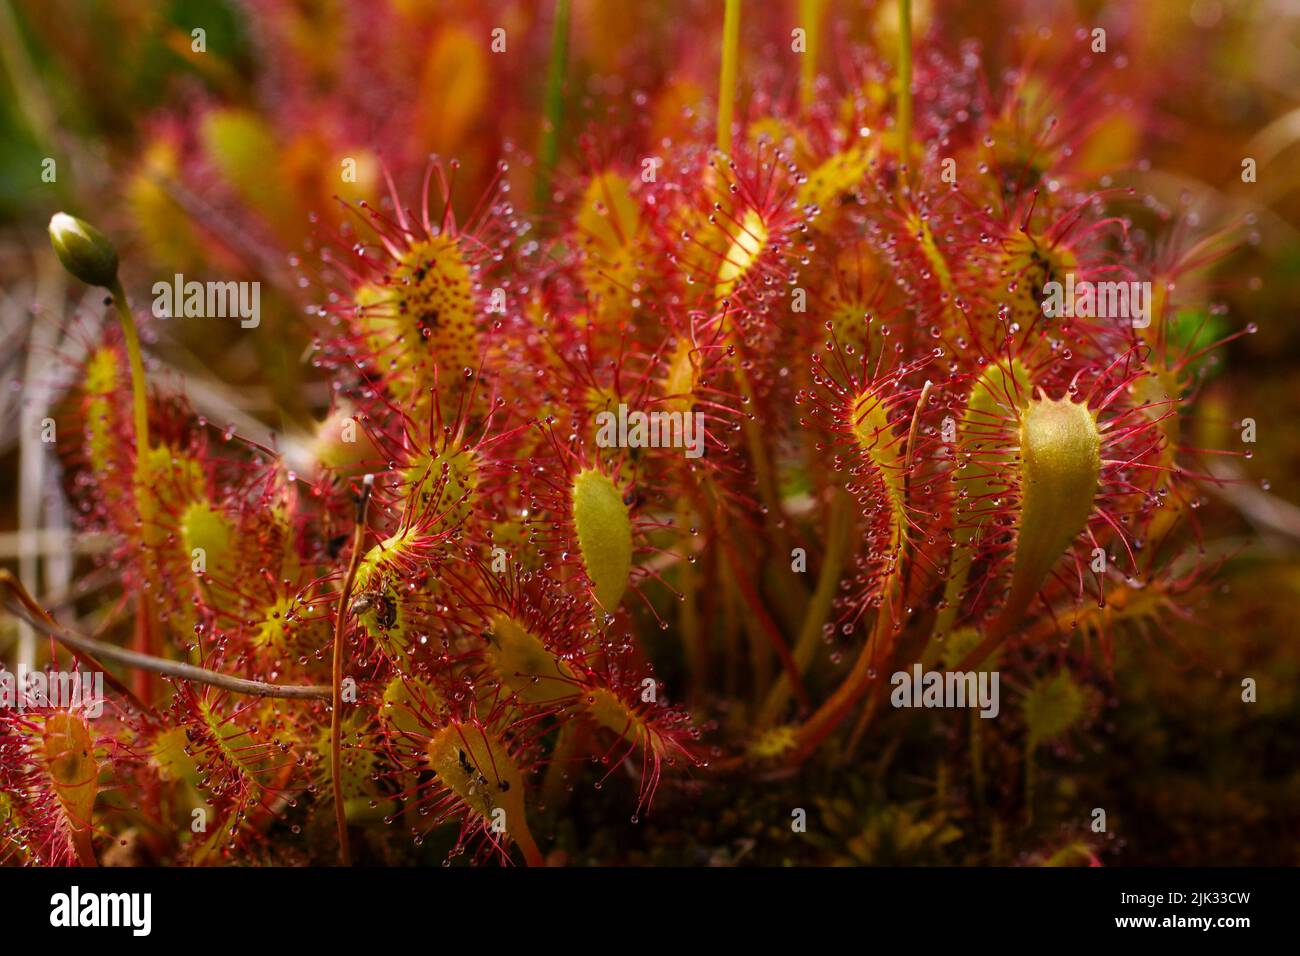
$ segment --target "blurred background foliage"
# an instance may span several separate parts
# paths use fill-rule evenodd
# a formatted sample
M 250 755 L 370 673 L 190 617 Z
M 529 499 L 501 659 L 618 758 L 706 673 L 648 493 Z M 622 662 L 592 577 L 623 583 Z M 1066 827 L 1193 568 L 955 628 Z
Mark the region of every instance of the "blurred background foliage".
M 672 805 L 637 831 L 640 847 L 600 848 L 601 833 L 569 835 L 593 857 L 665 862 L 1002 863 L 1300 863 L 1300 649 L 1294 608 L 1300 603 L 1300 386 L 1300 7 L 1284 0 L 934 0 L 916 3 L 918 30 L 949 51 L 978 40 L 989 78 L 1012 66 L 1042 33 L 1103 25 L 1134 86 L 1152 94 L 1159 108 L 1103 131 L 1103 138 L 1135 144 L 1139 168 L 1102 169 L 1107 178 L 1210 226 L 1251 216 L 1249 242 L 1207 277 L 1219 306 L 1197 338 L 1206 344 L 1251 321 L 1259 331 L 1204 359 L 1199 445 L 1240 449 L 1241 419 L 1255 419 L 1258 439 L 1230 470 L 1237 484 L 1207 485 L 1196 518 L 1207 561 L 1224 563 L 1215 587 L 1187 610 L 1120 644 L 1109 695 L 1066 702 L 1032 753 L 985 752 L 988 800 L 1036 779 L 1035 820 L 1010 822 L 973 800 L 969 817 L 955 816 L 944 793 L 949 762 L 965 752 L 966 715 L 922 723 L 898 718 L 871 764 L 823 769 L 824 779 L 760 779 L 698 796 L 689 828 Z M 248 337 L 164 322 L 145 331 L 164 380 L 181 387 L 211 420 L 304 435 L 329 406 L 329 387 L 303 358 L 312 334 L 302 319 L 305 299 L 290 258 L 311 244 L 311 213 L 329 225 L 341 157 L 357 160 L 356 199 L 379 194 L 379 154 L 404 181 L 430 151 L 462 160 L 457 206 L 473 204 L 498 159 L 510 159 L 512 191 L 522 204 L 534 195 L 552 3 L 542 2 L 279 0 L 0 0 L 0 557 L 48 595 L 77 587 L 76 551 L 95 545 L 71 539 L 53 468 L 23 431 L 31 413 L 58 400 L 60 355 L 74 359 L 106 313 L 96 295 L 67 288 L 50 255 L 45 224 L 58 208 L 86 216 L 120 241 L 129 285 L 139 291 L 173 271 L 262 280 L 264 335 Z M 699 40 L 719 34 L 722 3 L 703 0 L 657 3 L 575 0 L 565 92 L 568 131 L 634 112 L 680 109 L 713 89 L 714 49 Z M 830 50 L 852 41 L 888 44 L 891 4 L 822 3 Z M 768 0 L 746 21 L 744 67 L 759 68 L 788 37 L 802 4 Z M 1000 852 L 1007 825 L 1038 827 L 1042 851 L 1031 858 Z M 1082 819 L 1063 823 L 1065 806 L 1106 807 L 1110 834 L 1099 846 Z M 555 190 L 585 164 L 569 137 L 561 136 Z M 494 61 L 482 37 L 503 25 L 516 53 Z M 812 841 L 791 835 L 790 806 L 808 809 Z M 1070 695 L 1061 688 L 1008 688 L 1016 716 L 1031 693 Z M 1241 678 L 1258 681 L 1258 704 L 1241 706 Z M 17 632 L 0 623 L 0 656 L 8 660 Z M 1258 182 L 1242 183 L 1242 158 L 1256 159 Z M 46 158 L 58 164 L 54 183 L 41 179 Z M 193 29 L 204 29 L 205 52 L 193 52 Z

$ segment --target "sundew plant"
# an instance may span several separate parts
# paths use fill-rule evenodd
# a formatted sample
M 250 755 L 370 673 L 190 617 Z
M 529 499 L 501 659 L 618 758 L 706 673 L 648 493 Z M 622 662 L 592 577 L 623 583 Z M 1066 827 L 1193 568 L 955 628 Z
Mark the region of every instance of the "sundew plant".
M 1268 4 L 753 0 L 181 4 L 172 9 L 61 2 L 0 4 L 9 137 L 0 202 L 6 344 L 0 719 L 0 862 L 9 865 L 1103 864 L 1297 861 L 1296 775 L 1251 757 L 1296 730 L 1295 651 L 1281 607 L 1296 600 L 1294 482 L 1295 453 L 1279 435 L 1297 404 L 1281 305 L 1296 295 L 1295 62 L 1267 45 Z

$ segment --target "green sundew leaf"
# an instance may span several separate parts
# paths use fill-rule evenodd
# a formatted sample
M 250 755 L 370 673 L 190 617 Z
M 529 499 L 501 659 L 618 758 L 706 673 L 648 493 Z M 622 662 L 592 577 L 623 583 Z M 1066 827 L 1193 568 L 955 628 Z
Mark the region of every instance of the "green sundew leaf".
M 1095 858 L 1091 848 L 1085 843 L 1081 841 L 1076 841 L 1058 849 L 1042 862 L 1043 867 L 1085 867 L 1093 865 Z
M 548 704 L 574 695 L 578 680 L 567 663 L 546 649 L 543 643 L 526 627 L 507 614 L 496 614 L 493 619 L 490 635 L 484 653 L 502 681 L 519 695 L 521 699 L 533 704 Z
M 573 516 L 583 563 L 597 599 L 606 611 L 612 613 L 617 607 L 626 589 L 630 575 L 632 554 L 632 534 L 628 508 L 613 481 L 596 469 L 585 469 L 575 477 L 572 488 Z
M 89 828 L 92 809 L 98 789 L 97 783 L 98 771 L 93 752 L 93 741 L 86 721 L 70 714 L 56 713 L 46 719 L 43 736 L 46 764 L 53 786 L 74 829 Z
M 446 709 L 445 703 L 430 683 L 419 679 L 394 676 L 386 687 L 383 695 L 380 719 L 393 730 L 399 733 L 415 735 L 427 732 L 428 722 L 422 715 L 425 708 L 431 708 L 440 712 Z
M 340 773 L 340 784 L 346 819 L 355 822 L 372 822 L 382 818 L 397 805 L 381 793 L 374 776 L 380 761 L 375 747 L 367 741 L 363 718 L 353 715 L 344 719 L 341 734 L 345 743 L 341 750 Z M 314 744 L 321 771 L 322 792 L 332 793 L 331 737 L 328 723 L 321 728 Z
M 1045 398 L 1034 399 L 1022 413 L 1020 439 L 1022 493 L 1014 567 L 1010 590 L 1002 615 L 1007 622 L 1019 619 L 1059 559 L 1087 524 L 1098 488 L 1101 467 L 1100 438 L 1093 413 L 1083 404 L 1075 403 L 1067 397 L 1058 401 Z
M 795 468 L 787 470 L 783 470 L 780 476 L 780 485 L 779 492 L 783 498 L 791 498 L 806 494 L 810 494 L 814 492 L 812 477 L 805 468 Z
M 940 653 L 940 659 L 945 669 L 956 670 L 967 655 L 978 647 L 982 639 L 980 632 L 974 627 L 962 627 L 951 632 L 943 642 Z M 982 666 L 987 669 L 995 666 L 998 652 L 995 650 Z
M 95 861 L 92 839 L 92 817 L 94 805 L 99 792 L 97 763 L 95 758 L 93 737 L 85 720 L 70 713 L 61 712 L 50 715 L 45 721 L 42 737 L 45 768 L 69 829 L 72 841 L 82 865 L 94 865 Z
M 181 537 L 184 550 L 192 559 L 197 559 L 196 550 L 201 553 L 208 574 L 219 576 L 226 570 L 225 565 L 231 557 L 231 542 L 235 530 L 230 519 L 207 499 L 200 499 L 189 503 L 182 514 L 180 524 Z
M 1066 670 L 1061 670 L 1056 675 L 1038 680 L 1027 694 L 1022 705 L 1028 730 L 1028 744 L 1031 749 L 1039 744 L 1059 737 L 1080 721 L 1083 715 L 1085 701 L 1083 691 Z
M 996 364 L 990 364 L 973 384 L 957 433 L 957 449 L 960 456 L 968 456 L 973 460 L 977 477 L 967 480 L 967 495 L 972 501 L 993 493 L 1005 482 L 991 462 L 983 460 L 981 454 L 996 450 L 1002 442 L 1002 420 L 1022 411 L 1030 400 L 1031 386 L 1030 374 L 1017 357 L 1006 367 Z M 960 525 L 956 534 L 963 543 L 968 543 L 975 531 L 968 525 Z
M 974 556 L 972 545 L 982 529 L 981 517 L 988 509 L 987 500 L 1005 486 L 1006 480 L 1001 461 L 1006 419 L 1020 415 L 1030 398 L 1032 384 L 1029 372 L 1018 358 L 1012 358 L 1008 364 L 996 363 L 989 364 L 973 384 L 955 436 L 959 460 L 973 465 L 971 477 L 964 479 L 963 499 L 955 505 L 954 551 L 944 590 L 945 605 L 939 613 L 936 629 L 940 634 L 949 630 L 960 610 Z
M 185 728 L 177 726 L 160 733 L 153 742 L 150 748 L 150 755 L 164 780 L 178 780 L 195 787 L 199 786 L 203 775 L 193 757 L 186 753 L 187 740 Z
M 432 734 L 427 747 L 428 765 L 442 785 L 456 793 L 471 811 L 490 824 L 497 821 L 497 811 L 504 811 L 502 821 L 508 834 L 517 841 L 532 841 L 526 823 L 523 776 L 502 740 L 478 727 L 450 724 Z
M 751 209 L 746 212 L 741 226 L 722 260 L 717 272 L 715 298 L 720 301 L 732 294 L 761 256 L 767 246 L 769 235 L 767 226 L 762 217 L 756 210 Z
M 879 471 L 890 508 L 891 525 L 890 534 L 890 547 L 896 550 L 902 546 L 907 526 L 905 485 L 906 468 L 903 446 L 891 428 L 883 399 L 873 391 L 866 391 L 855 400 L 852 409 L 852 433 L 862 451 Z

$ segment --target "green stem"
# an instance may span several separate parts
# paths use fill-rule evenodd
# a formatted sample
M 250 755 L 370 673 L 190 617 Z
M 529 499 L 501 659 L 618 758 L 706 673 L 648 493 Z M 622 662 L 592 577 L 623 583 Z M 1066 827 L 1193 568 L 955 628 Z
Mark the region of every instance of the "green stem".
M 146 383 L 139 337 L 133 315 L 120 278 L 115 277 L 109 289 L 123 331 L 131 377 L 134 439 L 135 451 L 133 493 L 137 514 L 143 519 L 146 512 L 145 503 L 149 489 L 148 458 L 150 443 L 148 424 Z M 137 648 L 144 655 L 156 655 L 158 649 L 154 640 L 152 601 L 148 591 L 140 593 L 137 625 L 138 631 Z M 136 675 L 137 695 L 143 700 L 152 700 L 156 681 L 150 672 L 141 670 Z M 157 554 L 146 557 L 151 562 L 157 562 Z
M 22 41 L 18 23 L 9 0 L 0 0 L 0 68 L 9 82 L 16 111 L 26 123 L 38 144 L 53 144 L 59 129 L 54 110 L 32 61 Z
M 707 659 L 701 635 L 697 590 L 698 586 L 698 576 L 695 566 L 691 561 L 684 559 L 679 564 L 678 586 L 682 597 L 679 620 L 685 660 L 692 692 L 702 692 L 706 678 Z M 677 520 L 679 529 L 687 529 L 695 524 L 695 514 L 688 500 L 684 500 L 678 503 Z
M 836 487 L 830 504 L 827 520 L 827 546 L 817 584 L 793 650 L 793 656 L 800 674 L 806 674 L 819 642 L 823 627 L 828 619 L 851 543 L 852 519 L 852 499 L 841 489 Z M 760 723 L 766 724 L 775 720 L 789 699 L 791 690 L 788 678 L 783 673 L 768 695 L 761 713 Z
M 1026 814 L 1026 825 L 1032 827 L 1034 819 L 1034 804 L 1035 748 L 1032 742 L 1027 747 L 1025 759 L 1025 792 Z
M 742 431 L 755 473 L 755 480 L 761 500 L 766 509 L 764 521 L 772 537 L 775 552 L 783 555 L 789 553 L 790 539 L 782 521 L 783 509 L 779 491 L 779 484 L 767 452 L 763 429 L 756 419 L 747 416 L 742 419 Z M 729 332 L 729 341 L 737 345 L 731 364 L 745 407 L 757 407 L 757 398 L 743 362 L 739 331 L 733 327 Z M 796 582 L 792 589 L 802 590 L 802 586 Z
M 721 594 L 722 616 L 723 658 L 725 662 L 724 685 L 724 697 L 732 701 L 738 697 L 740 683 L 739 664 L 741 657 L 739 600 L 733 578 L 726 566 L 726 560 L 718 549 L 713 549 L 716 559 L 712 574 Z M 736 708 L 732 716 L 732 730 L 741 731 L 746 727 L 744 708 Z
M 579 721 L 561 724 L 544 776 L 542 790 L 542 803 L 549 813 L 558 813 L 567 801 L 566 786 L 570 772 L 580 765 L 581 752 L 587 732 L 586 726 Z
M 351 866 L 351 858 L 342 786 L 341 765 L 341 724 L 343 660 L 347 618 L 350 613 L 351 595 L 363 553 L 369 500 L 373 486 L 373 477 L 367 473 L 357 508 L 350 558 L 335 615 L 332 656 L 330 743 L 331 757 L 331 783 L 339 845 L 340 865 Z
M 558 157 L 558 146 L 564 111 L 564 82 L 567 71 L 570 10 L 570 0 L 556 0 L 555 6 L 550 58 L 544 102 L 544 123 L 539 151 L 539 169 L 536 189 L 539 206 L 544 206 L 549 202 L 552 176 Z
M 959 541 L 951 556 L 948 574 L 946 578 L 943 598 L 944 606 L 939 610 L 933 630 L 935 634 L 946 638 L 951 632 L 961 606 L 972 562 L 971 552 L 963 548 Z
M 972 778 L 972 787 L 975 804 L 978 811 L 982 813 L 985 805 L 984 795 L 985 785 L 985 779 L 983 763 L 983 754 L 981 718 L 977 710 L 971 710 L 969 717 L 970 729 L 970 755 Z
M 722 153 L 730 153 L 732 149 L 732 132 L 739 53 L 739 35 L 741 0 L 726 0 L 724 19 L 722 55 L 719 80 L 717 144 Z
M 806 48 L 801 62 L 800 85 L 800 103 L 802 111 L 806 115 L 814 99 L 814 90 L 820 41 L 821 23 L 825 0 L 799 0 L 799 15 L 800 23 L 805 30 Z
M 135 449 L 136 456 L 135 471 L 138 480 L 143 479 L 146 458 L 149 446 L 146 387 L 142 356 L 137 330 L 127 297 L 120 280 L 116 279 L 109 290 L 115 305 L 124 336 L 131 376 Z
M 911 93 L 912 75 L 911 0 L 898 0 L 899 22 L 899 34 L 898 107 L 897 111 L 900 141 L 900 156 L 903 165 L 909 165 L 912 133 L 912 97 Z
M 718 539 L 731 571 L 732 578 L 745 605 L 747 613 L 745 621 L 753 642 L 756 687 L 766 689 L 765 660 L 769 648 L 776 653 L 792 686 L 793 691 L 801 706 L 808 707 L 810 703 L 800 674 L 789 649 L 779 628 L 764 605 L 761 598 L 747 574 L 747 569 L 729 538 L 724 533 Z
M 875 678 L 877 664 L 888 657 L 883 648 L 893 624 L 892 600 L 886 596 L 879 609 L 872 631 L 848 675 L 835 691 L 804 723 L 797 732 L 797 742 L 790 759 L 791 766 L 796 766 L 804 761 L 844 719 L 861 698 Z

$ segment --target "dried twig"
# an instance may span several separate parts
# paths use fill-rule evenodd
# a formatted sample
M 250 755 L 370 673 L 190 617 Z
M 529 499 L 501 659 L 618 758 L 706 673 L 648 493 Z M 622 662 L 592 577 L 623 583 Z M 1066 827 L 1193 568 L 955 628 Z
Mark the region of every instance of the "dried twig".
M 293 699 L 330 699 L 331 687 L 320 685 L 280 685 L 231 676 L 182 662 L 168 660 L 137 652 L 78 634 L 56 622 L 46 614 L 38 613 L 39 607 L 11 573 L 0 568 L 0 583 L 11 592 L 4 605 L 14 616 L 58 641 L 91 666 L 102 670 L 101 659 L 179 679 L 206 684 L 236 693 L 254 696 Z M 129 690 L 105 671 L 106 680 L 142 708 L 148 710 Z
M 347 618 L 350 612 L 350 598 L 363 551 L 367 512 L 374 481 L 373 475 L 366 474 L 357 508 L 351 555 L 336 613 L 332 662 L 331 755 L 332 787 L 340 846 L 340 863 L 346 867 L 351 865 L 341 781 L 341 747 L 342 661 Z

